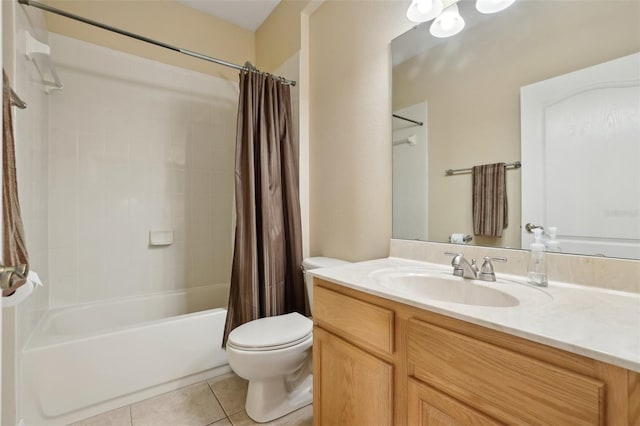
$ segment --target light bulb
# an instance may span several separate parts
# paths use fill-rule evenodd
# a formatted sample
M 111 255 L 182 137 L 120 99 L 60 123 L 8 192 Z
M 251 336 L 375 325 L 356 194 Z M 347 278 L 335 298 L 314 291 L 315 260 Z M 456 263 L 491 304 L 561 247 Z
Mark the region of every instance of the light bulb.
M 507 8 L 513 4 L 516 0 L 477 0 L 476 5 L 476 9 L 480 12 L 484 14 L 490 14 L 499 12 Z
M 442 12 L 443 8 L 442 0 L 413 0 L 407 11 L 407 18 L 413 22 L 419 23 L 428 21 L 435 18 L 437 16 Z
M 430 10 L 432 8 L 433 4 L 432 0 L 417 0 L 416 5 L 417 9 L 420 14 L 427 14 Z
M 455 24 L 455 17 L 450 14 L 445 14 L 440 21 L 440 24 L 443 30 L 448 31 L 452 29 Z
M 453 4 L 445 10 L 435 19 L 430 28 L 430 32 L 433 36 L 441 38 L 453 36 L 461 31 L 465 25 L 464 19 L 460 16 L 457 4 Z

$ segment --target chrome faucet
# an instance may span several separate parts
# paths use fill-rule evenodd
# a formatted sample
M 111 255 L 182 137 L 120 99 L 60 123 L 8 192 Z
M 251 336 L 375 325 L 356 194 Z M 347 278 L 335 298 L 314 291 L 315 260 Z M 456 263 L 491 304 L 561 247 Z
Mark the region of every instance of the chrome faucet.
M 470 264 L 462 253 L 445 252 L 445 254 L 452 255 L 454 256 L 450 264 L 454 267 L 453 274 L 464 278 L 475 279 L 492 282 L 496 281 L 494 269 L 491 260 L 502 262 L 507 262 L 506 257 L 484 257 L 484 262 L 481 268 L 479 269 L 475 259 L 472 259 Z
M 0 265 L 0 289 L 5 290 L 12 288 L 16 283 L 18 281 L 22 279 L 26 279 L 29 269 L 28 263 L 15 266 L 6 266 Z
M 462 253 L 456 253 L 446 252 L 445 254 L 453 255 L 454 256 L 450 264 L 454 267 L 453 275 L 471 279 L 477 279 L 478 277 L 479 270 L 475 260 L 473 258 L 470 264 Z

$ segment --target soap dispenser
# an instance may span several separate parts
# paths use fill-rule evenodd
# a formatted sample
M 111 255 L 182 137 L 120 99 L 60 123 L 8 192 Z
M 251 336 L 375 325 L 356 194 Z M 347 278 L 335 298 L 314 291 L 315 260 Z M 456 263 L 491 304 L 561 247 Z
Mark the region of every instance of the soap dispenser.
M 557 232 L 557 227 L 549 227 L 548 230 L 548 238 L 545 242 L 546 251 L 549 252 L 561 252 L 560 245 L 559 247 L 559 242 L 556 238 Z
M 548 285 L 547 276 L 547 272 L 545 254 L 545 245 L 541 242 L 542 233 L 542 229 L 540 228 L 533 229 L 534 237 L 534 241 L 530 246 L 530 256 L 528 268 L 528 282 L 531 284 L 542 287 L 546 287 Z

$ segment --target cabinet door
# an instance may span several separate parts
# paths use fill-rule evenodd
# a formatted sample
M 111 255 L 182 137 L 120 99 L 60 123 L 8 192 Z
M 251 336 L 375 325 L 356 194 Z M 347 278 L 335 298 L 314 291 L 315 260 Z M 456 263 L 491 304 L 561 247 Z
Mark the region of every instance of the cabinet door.
M 413 379 L 409 379 L 408 386 L 408 424 L 418 426 L 466 426 L 470 425 L 485 426 L 495 426 L 500 424 L 489 417 L 434 389 L 424 384 Z
M 313 361 L 314 365 L 314 425 L 345 425 L 356 426 L 391 425 L 393 414 L 393 366 L 318 327 L 314 327 Z

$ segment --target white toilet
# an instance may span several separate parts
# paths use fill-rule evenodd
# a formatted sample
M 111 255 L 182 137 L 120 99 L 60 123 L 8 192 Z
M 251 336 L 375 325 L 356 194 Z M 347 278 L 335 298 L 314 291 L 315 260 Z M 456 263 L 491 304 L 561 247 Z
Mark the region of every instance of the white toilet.
M 312 320 L 296 313 L 258 319 L 235 328 L 229 335 L 226 348 L 230 367 L 239 376 L 249 381 L 245 407 L 248 415 L 255 421 L 264 423 L 285 415 L 312 402 L 312 362 L 311 358 L 312 340 Z M 314 257 L 303 260 L 303 272 L 312 269 L 342 265 L 350 262 L 324 257 Z M 312 278 L 305 274 L 305 282 L 310 308 L 312 308 Z

